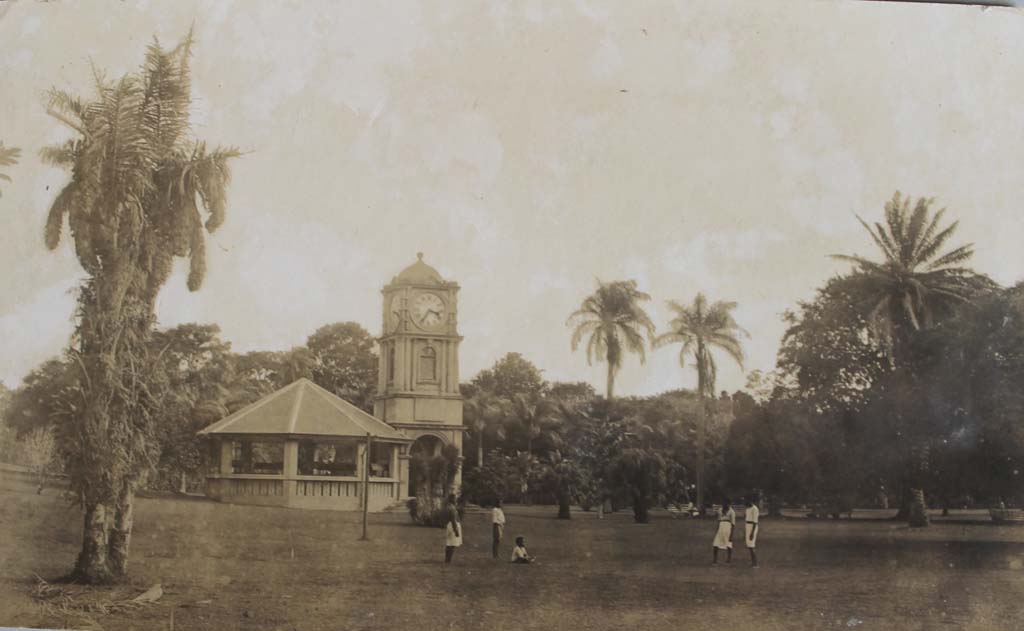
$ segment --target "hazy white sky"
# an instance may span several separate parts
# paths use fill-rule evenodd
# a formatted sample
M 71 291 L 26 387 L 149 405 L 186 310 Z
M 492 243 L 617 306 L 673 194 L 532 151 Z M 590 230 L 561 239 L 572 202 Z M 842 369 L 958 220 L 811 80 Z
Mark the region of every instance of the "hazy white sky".
M 566 317 L 601 280 L 635 278 L 655 298 L 649 309 L 659 327 L 667 324 L 666 299 L 690 300 L 696 292 L 740 302 L 736 319 L 751 332 L 747 368 L 771 369 L 783 327 L 778 315 L 843 267 L 826 256 L 838 252 L 874 253 L 853 213 L 875 218 L 894 190 L 934 197 L 961 221 L 960 240 L 977 242 L 976 267 L 1006 284 L 1021 279 L 1024 183 L 1024 13 L 1018 10 L 844 1 L 570 2 L 175 2 L 4 3 L 0 10 L 0 139 L 25 151 L 0 199 L 0 378 L 9 385 L 67 344 L 79 267 L 66 240 L 55 254 L 45 250 L 41 237 L 48 205 L 67 176 L 40 163 L 36 150 L 67 134 L 45 111 L 43 92 L 52 85 L 88 93 L 92 63 L 114 75 L 136 69 L 153 34 L 172 44 L 195 23 L 195 126 L 198 137 L 251 152 L 235 163 L 226 224 L 210 239 L 208 279 L 201 291 L 190 295 L 181 269 L 159 298 L 159 323 L 217 322 L 236 351 L 289 348 L 328 321 L 355 320 L 379 334 L 380 287 L 420 252 L 448 278 L 460 282 L 463 380 L 511 350 L 521 352 L 554 379 L 584 379 L 603 389 L 603 369 L 570 352 Z M 696 382 L 691 368 L 680 370 L 674 350 L 655 351 L 645 366 L 628 359 L 616 389 L 623 394 L 648 394 Z M 719 387 L 742 387 L 743 373 L 722 361 Z

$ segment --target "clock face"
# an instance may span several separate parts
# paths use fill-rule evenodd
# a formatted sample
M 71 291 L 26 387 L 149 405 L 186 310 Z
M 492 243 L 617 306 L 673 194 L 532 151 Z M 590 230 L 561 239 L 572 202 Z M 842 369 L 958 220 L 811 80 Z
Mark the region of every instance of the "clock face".
M 442 300 L 438 295 L 431 293 L 421 293 L 413 300 L 412 315 L 413 319 L 416 324 L 421 327 L 432 327 L 441 323 L 445 308 Z
M 392 328 L 396 328 L 400 325 L 402 316 L 402 300 L 400 295 L 395 295 L 391 302 L 389 312 L 389 317 Z

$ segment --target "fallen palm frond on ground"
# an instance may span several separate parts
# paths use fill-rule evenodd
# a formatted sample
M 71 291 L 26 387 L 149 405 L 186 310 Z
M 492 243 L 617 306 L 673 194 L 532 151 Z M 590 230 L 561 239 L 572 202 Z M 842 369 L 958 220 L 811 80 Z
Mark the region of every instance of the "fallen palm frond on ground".
M 87 587 L 76 587 L 53 584 L 35 574 L 36 584 L 30 594 L 46 615 L 60 618 L 66 621 L 73 621 L 75 628 L 86 630 L 102 630 L 102 626 L 93 618 L 94 614 L 102 616 L 136 611 L 160 599 L 164 593 L 160 584 L 155 585 L 134 598 L 114 598 L 106 597 Z

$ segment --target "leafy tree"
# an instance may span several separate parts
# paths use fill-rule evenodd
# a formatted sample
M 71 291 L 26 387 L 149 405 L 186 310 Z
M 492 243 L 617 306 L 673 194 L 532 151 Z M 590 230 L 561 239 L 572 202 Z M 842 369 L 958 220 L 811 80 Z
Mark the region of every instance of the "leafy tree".
M 595 359 L 607 362 L 607 377 L 606 398 L 610 401 L 613 397 L 615 378 L 621 367 L 625 351 L 638 354 L 642 364 L 646 358 L 644 333 L 649 339 L 654 336 L 655 326 L 639 303 L 650 300 L 650 296 L 638 290 L 636 280 L 603 283 L 598 280 L 598 288 L 595 293 L 585 298 L 578 309 L 570 315 L 567 325 L 573 328 L 571 343 L 572 350 L 576 351 L 583 339 L 588 338 L 586 349 L 588 365 Z
M 228 161 L 240 154 L 234 149 L 208 149 L 205 143 L 192 139 L 189 130 L 191 33 L 175 49 L 165 50 L 156 42 L 149 46 L 142 69 L 111 82 L 96 72 L 96 95 L 89 101 L 59 90 L 51 91 L 49 113 L 76 132 L 76 138 L 42 152 L 45 159 L 70 171 L 72 177 L 53 201 L 45 229 L 45 243 L 51 250 L 57 247 L 66 215 L 78 259 L 87 275 L 79 289 L 75 336 L 70 355 L 81 374 L 82 398 L 73 420 L 57 437 L 64 452 L 72 491 L 84 510 L 83 545 L 71 577 L 82 582 L 103 582 L 126 575 L 134 491 L 156 460 L 154 420 L 162 404 L 159 370 L 149 348 L 156 296 L 171 274 L 175 256 L 189 258 L 188 289 L 200 288 L 206 269 L 204 230 L 212 232 L 224 222 L 229 174 Z
M 12 166 L 17 164 L 21 151 L 19 148 L 13 147 L 5 147 L 1 141 L 0 144 L 0 167 Z M 4 180 L 8 182 L 12 181 L 10 177 L 4 173 L 0 171 L 0 180 Z
M 24 437 L 21 443 L 21 448 L 26 463 L 38 479 L 37 494 L 41 494 L 45 486 L 46 481 L 51 472 L 56 454 L 54 434 L 52 428 L 37 428 Z
M 154 333 L 152 343 L 168 377 L 168 393 L 164 400 L 157 422 L 157 439 L 160 445 L 160 454 L 157 469 L 159 481 L 168 485 L 176 485 L 178 491 L 184 493 L 188 487 L 188 479 L 196 476 L 204 461 L 201 439 L 197 435 L 197 431 L 230 414 L 229 405 L 238 394 L 232 390 L 233 372 L 230 344 L 219 339 L 220 328 L 216 325 L 189 323 Z
M 78 371 L 65 358 L 54 358 L 46 361 L 27 375 L 22 381 L 21 386 L 10 394 L 4 413 L 6 425 L 19 436 L 24 436 L 36 430 L 49 430 L 56 429 L 59 423 L 67 419 L 74 411 L 75 400 L 79 398 Z
M 494 396 L 510 400 L 517 395 L 525 395 L 529 397 L 539 397 L 545 395 L 548 386 L 537 367 L 518 353 L 513 352 L 507 354 L 497 361 L 492 368 L 483 370 L 471 381 L 471 385 L 478 390 L 483 390 Z
M 549 398 L 562 404 L 577 407 L 585 405 L 594 399 L 597 395 L 592 385 L 586 382 L 553 382 L 548 389 L 548 394 Z
M 781 395 L 797 398 L 816 413 L 839 412 L 862 409 L 869 398 L 872 386 L 878 383 L 889 370 L 885 352 L 878 340 L 870 335 L 868 320 L 861 307 L 865 295 L 863 283 L 849 277 L 834 277 L 818 290 L 813 300 L 799 303 L 797 310 L 785 312 L 784 319 L 788 326 L 783 338 L 778 355 L 778 373 L 793 386 Z
M 315 359 L 312 353 L 304 347 L 297 347 L 287 351 L 254 351 L 235 356 L 233 360 L 235 382 L 231 385 L 236 397 L 229 406 L 232 411 L 271 393 L 303 377 L 312 379 L 315 366 Z
M 10 405 L 12 394 L 11 390 L 4 384 L 0 381 L 0 462 L 13 462 L 17 452 L 16 439 L 16 434 L 14 430 L 10 425 L 7 415 L 7 411 Z
M 342 322 L 322 326 L 307 339 L 306 346 L 313 358 L 312 380 L 325 389 L 367 411 L 372 411 L 377 382 L 377 368 L 378 358 L 374 338 L 359 324 L 352 322 Z
M 706 418 L 709 413 L 708 404 L 714 397 L 717 369 L 713 351 L 718 350 L 726 353 L 742 367 L 744 354 L 739 338 L 748 335 L 734 320 L 731 312 L 735 309 L 737 303 L 720 301 L 710 304 L 702 293 L 698 293 L 691 305 L 687 306 L 675 301 L 669 301 L 668 305 L 675 315 L 670 324 L 670 331 L 657 337 L 653 343 L 657 347 L 673 344 L 681 344 L 679 355 L 680 364 L 684 369 L 690 357 L 694 358 L 698 379 L 697 391 L 702 403 L 701 418 L 698 428 L 697 469 L 697 504 L 700 511 L 704 509 L 704 481 L 706 430 Z

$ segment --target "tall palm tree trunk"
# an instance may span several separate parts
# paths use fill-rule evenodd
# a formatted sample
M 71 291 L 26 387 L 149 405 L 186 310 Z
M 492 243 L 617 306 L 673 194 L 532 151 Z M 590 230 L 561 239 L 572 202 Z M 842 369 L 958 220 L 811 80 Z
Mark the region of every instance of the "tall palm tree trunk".
M 699 412 L 697 436 L 697 510 L 703 516 L 705 507 L 704 490 L 705 456 L 706 446 L 706 430 L 708 406 L 706 393 L 707 387 L 707 366 L 705 356 L 705 348 L 703 342 L 698 342 L 697 355 L 698 388 L 699 406 Z
M 705 502 L 704 497 L 704 483 L 706 428 L 706 406 L 703 395 L 701 399 L 697 432 L 697 470 L 696 474 L 697 496 L 697 509 L 702 516 L 704 513 Z
M 613 397 L 615 374 L 615 367 L 612 361 L 608 360 L 608 364 L 607 373 L 606 400 L 611 401 Z

